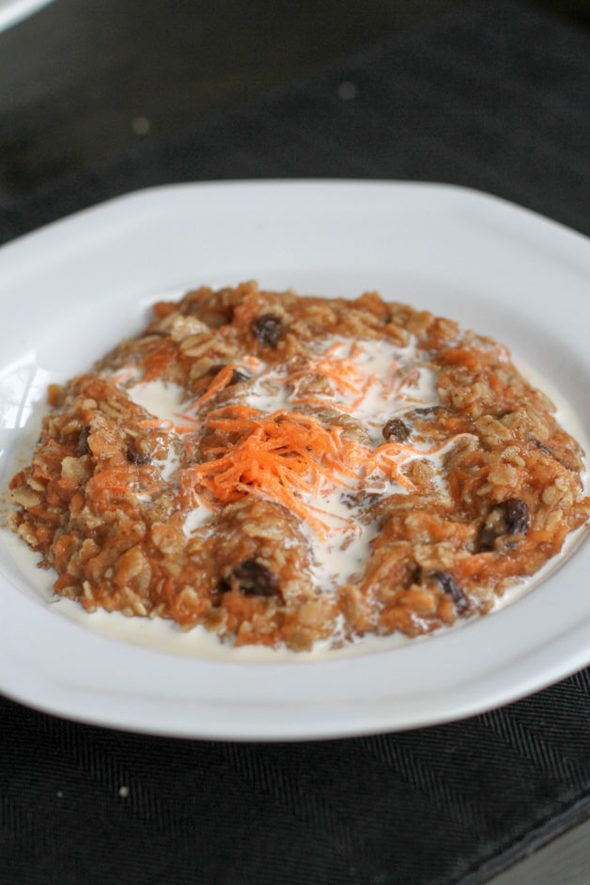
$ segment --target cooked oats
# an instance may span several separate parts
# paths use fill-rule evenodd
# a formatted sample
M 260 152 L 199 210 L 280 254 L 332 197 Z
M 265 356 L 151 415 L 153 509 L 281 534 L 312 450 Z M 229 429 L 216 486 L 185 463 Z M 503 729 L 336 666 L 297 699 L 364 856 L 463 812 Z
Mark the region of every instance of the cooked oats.
M 582 489 L 583 454 L 577 442 L 557 423 L 551 402 L 518 373 L 506 348 L 451 321 L 368 293 L 355 300 L 315 298 L 262 290 L 253 282 L 232 288 L 192 290 L 178 302 L 158 302 L 149 325 L 135 338 L 123 341 L 88 372 L 49 390 L 50 406 L 30 465 L 12 478 L 13 529 L 41 555 L 42 565 L 56 570 L 55 593 L 78 601 L 88 612 L 100 608 L 130 616 L 173 619 L 185 630 L 201 623 L 227 642 L 308 649 L 319 639 L 337 644 L 369 634 L 385 635 L 399 630 L 411 638 L 489 610 L 508 586 L 531 575 L 560 552 L 567 535 L 587 522 L 590 504 Z

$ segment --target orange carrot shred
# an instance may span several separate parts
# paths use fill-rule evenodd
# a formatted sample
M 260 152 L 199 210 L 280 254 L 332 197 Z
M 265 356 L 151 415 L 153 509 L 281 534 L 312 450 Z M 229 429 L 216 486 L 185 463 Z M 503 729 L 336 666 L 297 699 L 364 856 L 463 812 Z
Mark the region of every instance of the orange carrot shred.
M 261 417 L 225 418 L 210 416 L 209 423 L 217 428 L 238 435 L 237 440 L 224 446 L 213 446 L 209 451 L 215 458 L 191 468 L 195 481 L 210 491 L 224 504 L 237 500 L 247 494 L 261 494 L 273 498 L 310 523 L 320 535 L 325 535 L 328 527 L 314 516 L 298 493 L 317 492 L 324 479 L 338 485 L 346 485 L 345 475 L 353 475 L 347 459 L 358 460 L 359 445 L 346 440 L 332 428 L 327 429 L 312 417 L 295 412 L 280 410 L 270 415 Z
M 142 363 L 144 374 L 143 379 L 145 382 L 154 380 L 160 376 L 177 358 L 177 348 L 166 342 L 151 353 L 146 356 Z
M 193 406 L 199 406 L 212 398 L 229 384 L 235 370 L 235 366 L 230 363 L 221 369 L 215 376 L 205 391 L 193 404 Z

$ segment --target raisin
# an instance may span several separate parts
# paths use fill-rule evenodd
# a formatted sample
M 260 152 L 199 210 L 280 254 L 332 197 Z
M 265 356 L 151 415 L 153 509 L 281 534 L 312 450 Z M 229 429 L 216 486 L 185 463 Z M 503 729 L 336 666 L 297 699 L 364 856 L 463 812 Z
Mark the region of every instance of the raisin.
M 510 498 L 492 508 L 478 534 L 477 545 L 479 551 L 490 551 L 495 549 L 495 543 L 497 539 L 505 535 L 525 534 L 529 525 L 529 510 L 527 504 L 520 499 Z
M 427 577 L 431 578 L 437 581 L 444 593 L 450 595 L 454 602 L 458 613 L 464 613 L 469 607 L 469 600 L 464 592 L 457 583 L 454 577 L 448 572 L 444 570 L 435 570 L 428 573 Z
M 126 455 L 127 461 L 133 464 L 138 465 L 145 465 L 151 463 L 151 458 L 150 456 L 139 451 L 136 448 L 129 446 L 126 451 Z
M 395 441 L 402 442 L 408 439 L 410 434 L 410 430 L 404 422 L 399 418 L 395 418 L 388 421 L 384 426 L 382 430 L 382 434 L 385 440 L 389 440 L 393 438 Z
M 253 322 L 251 328 L 252 333 L 257 340 L 264 346 L 275 347 L 283 331 L 283 323 L 280 317 L 271 313 L 266 313 L 256 318 Z
M 504 518 L 506 526 L 506 533 L 511 534 L 525 534 L 529 525 L 529 510 L 527 505 L 524 501 L 514 498 L 505 500 L 502 505 L 504 512 Z
M 218 584 L 220 592 L 227 592 L 231 590 L 233 582 L 237 583 L 239 591 L 245 596 L 256 595 L 265 597 L 280 596 L 280 591 L 278 579 L 268 568 L 254 559 L 245 561 L 234 567 L 229 578 L 222 578 Z
M 76 453 L 81 456 L 92 453 L 88 443 L 88 438 L 90 434 L 91 430 L 90 426 L 85 426 L 80 432 L 78 438 L 76 446 Z
M 414 562 L 409 564 L 409 576 L 410 584 L 416 583 L 420 583 L 422 579 L 423 574 L 423 570 L 421 566 Z

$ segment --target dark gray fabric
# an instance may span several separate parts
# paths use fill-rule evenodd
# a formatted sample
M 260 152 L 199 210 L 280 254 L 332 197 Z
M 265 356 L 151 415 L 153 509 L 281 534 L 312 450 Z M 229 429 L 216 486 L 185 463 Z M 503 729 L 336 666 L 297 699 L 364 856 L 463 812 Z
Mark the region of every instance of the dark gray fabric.
M 589 669 L 509 707 L 460 722 L 398 734 L 317 743 L 243 744 L 152 738 L 65 722 L 1 700 L 0 769 L 2 773 L 0 851 L 4 882 L 130 882 L 277 883 L 370 883 L 388 885 L 480 882 L 514 854 L 555 832 L 590 806 L 590 673 Z M 485 1 L 376 47 L 315 78 L 243 107 L 208 118 L 180 137 L 134 151 L 0 207 L 0 242 L 95 202 L 140 187 L 172 181 L 265 177 L 346 177 L 443 181 L 476 187 L 513 200 L 589 234 L 590 230 L 590 39 L 557 20 L 522 3 Z
M 213 114 L 181 136 L 148 146 L 140 144 L 135 150 L 67 180 L 58 180 L 29 196 L 0 203 L 0 242 L 85 206 L 140 187 L 176 181 L 242 178 L 329 177 L 403 179 L 450 182 L 483 189 L 534 209 L 583 232 L 589 232 L 590 174 L 590 72 L 588 35 L 524 3 L 498 0 L 477 3 L 375 47 L 319 76 L 227 113 Z M 354 85 L 355 98 L 340 97 L 342 83 Z

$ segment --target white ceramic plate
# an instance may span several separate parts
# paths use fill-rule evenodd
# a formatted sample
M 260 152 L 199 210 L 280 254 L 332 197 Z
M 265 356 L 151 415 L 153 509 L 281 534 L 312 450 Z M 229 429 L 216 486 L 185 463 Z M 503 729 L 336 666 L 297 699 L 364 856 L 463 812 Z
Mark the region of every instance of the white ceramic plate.
M 181 185 L 140 192 L 81 213 L 0 249 L 0 302 L 3 306 L 0 330 L 0 470 L 5 484 L 23 447 L 24 427 L 50 378 L 65 378 L 83 369 L 124 334 L 140 328 L 147 304 L 162 294 L 202 283 L 221 285 L 256 278 L 262 285 L 330 296 L 378 288 L 385 298 L 403 300 L 448 316 L 507 343 L 520 358 L 550 379 L 579 417 L 578 433 L 590 437 L 588 393 L 590 382 L 590 247 L 586 238 L 500 200 L 464 189 L 426 184 L 308 182 Z M 549 684 L 590 663 L 590 545 L 583 540 L 574 554 L 536 589 L 506 608 L 457 630 L 394 648 L 343 658 L 250 661 L 243 657 L 176 654 L 173 646 L 150 648 L 137 618 L 131 642 L 95 630 L 95 615 L 72 621 L 59 605 L 50 605 L 20 561 L 12 534 L 0 536 L 0 688 L 5 694 L 38 708 L 84 721 L 169 735 L 242 739 L 287 739 L 343 736 L 421 726 L 466 716 L 510 701 Z
M 51 0 L 0 0 L 0 31 L 11 26 L 16 24 L 23 19 L 27 17 L 49 3 Z

